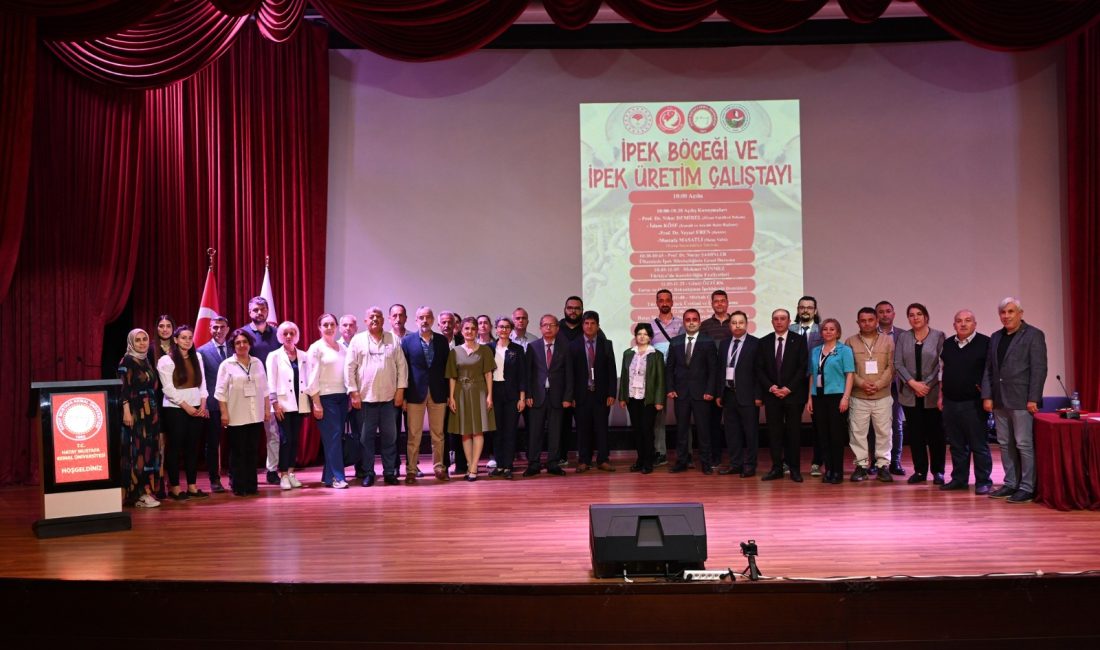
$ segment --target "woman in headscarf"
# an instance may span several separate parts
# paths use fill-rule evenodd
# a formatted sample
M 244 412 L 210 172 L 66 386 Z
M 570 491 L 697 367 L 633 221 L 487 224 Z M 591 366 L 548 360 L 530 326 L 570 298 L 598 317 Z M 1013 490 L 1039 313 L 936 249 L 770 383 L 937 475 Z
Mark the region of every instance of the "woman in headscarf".
M 143 329 L 133 329 L 127 335 L 127 352 L 119 363 L 118 374 L 121 381 L 123 460 L 124 502 L 135 507 L 150 508 L 159 506 L 160 502 L 154 497 L 161 466 L 160 425 L 156 395 L 159 388 L 158 372 L 149 364 L 150 337 Z

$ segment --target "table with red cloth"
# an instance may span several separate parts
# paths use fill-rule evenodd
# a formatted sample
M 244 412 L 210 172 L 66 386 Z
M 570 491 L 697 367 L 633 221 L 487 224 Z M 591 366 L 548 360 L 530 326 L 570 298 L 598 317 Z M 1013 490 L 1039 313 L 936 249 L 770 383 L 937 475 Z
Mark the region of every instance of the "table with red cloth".
M 1100 510 L 1100 421 L 1095 414 L 1082 414 L 1082 419 L 1062 419 L 1055 413 L 1040 413 L 1035 416 L 1034 432 L 1037 478 L 1036 502 L 1058 510 L 1086 509 Z

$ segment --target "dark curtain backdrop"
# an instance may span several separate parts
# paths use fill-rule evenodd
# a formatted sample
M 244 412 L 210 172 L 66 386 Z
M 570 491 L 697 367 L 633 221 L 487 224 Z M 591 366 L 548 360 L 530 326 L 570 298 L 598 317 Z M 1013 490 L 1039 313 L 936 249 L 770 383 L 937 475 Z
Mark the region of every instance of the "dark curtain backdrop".
M 137 253 L 138 270 L 133 289 L 133 322 L 147 329 L 154 326 L 157 314 L 170 313 L 178 323 L 194 323 L 208 264 L 205 249 L 216 248 L 215 272 L 222 309 L 234 328 L 247 322 L 247 299 L 259 294 L 268 255 L 276 309 L 280 320 L 292 320 L 301 327 L 303 349 L 318 335 L 313 321 L 323 310 L 326 235 L 328 156 L 328 67 L 327 36 L 321 27 L 306 25 L 284 44 L 272 44 L 250 28 L 245 31 L 225 57 L 181 83 L 145 92 L 143 169 L 147 232 L 142 236 L 145 244 Z M 314 459 L 320 443 L 311 426 L 301 440 L 300 461 Z
M 136 91 L 94 83 L 74 74 L 43 48 L 39 52 L 25 224 L 8 296 L 0 304 L 0 356 L 7 366 L 0 376 L 0 412 L 10 414 L 0 439 L 0 484 L 37 482 L 37 448 L 27 410 L 30 381 L 99 378 L 103 328 L 122 311 L 131 295 L 135 322 L 148 329 L 157 313 L 169 312 L 181 322 L 193 322 L 205 278 L 207 246 L 219 249 L 216 271 L 223 308 L 234 327 L 245 322 L 247 299 L 260 291 L 266 253 L 271 256 L 271 277 L 279 316 L 300 322 L 306 345 L 316 334 L 312 321 L 323 309 L 327 185 L 328 83 L 327 35 L 322 28 L 305 25 L 284 44 L 270 43 L 249 27 L 228 53 L 190 79 L 158 90 Z M 315 458 L 319 443 L 311 426 L 298 451 L 301 462 Z
M 35 43 L 35 22 L 33 18 L 0 11 L 0 303 L 4 300 L 15 268 L 23 232 L 24 212 L 31 153 L 31 131 L 34 101 Z
M 1068 263 L 1072 342 L 1075 373 L 1073 387 L 1080 392 L 1084 408 L 1093 411 L 1100 409 L 1100 345 L 1092 325 L 1100 321 L 1100 165 L 1100 28 L 1095 27 L 1071 40 L 1066 49 L 1065 84 L 1067 115 L 1066 124 L 1068 195 Z
M 37 63 L 34 128 L 24 228 L 17 266 L 7 296 L 0 305 L 0 356 L 6 365 L 0 376 L 0 411 L 6 414 L 0 451 L 0 484 L 36 482 L 38 473 L 37 448 L 28 414 L 29 384 L 36 380 L 99 379 L 103 329 L 118 315 L 129 297 L 140 240 L 140 204 L 141 96 L 116 88 L 92 84 L 63 68 L 46 51 L 40 51 Z

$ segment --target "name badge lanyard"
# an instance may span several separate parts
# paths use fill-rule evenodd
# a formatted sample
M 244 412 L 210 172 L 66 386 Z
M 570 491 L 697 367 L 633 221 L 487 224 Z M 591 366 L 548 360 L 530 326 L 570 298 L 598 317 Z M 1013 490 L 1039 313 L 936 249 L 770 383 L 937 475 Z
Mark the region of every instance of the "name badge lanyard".
M 836 352 L 835 348 L 828 354 L 824 354 L 824 349 L 823 347 L 819 359 L 818 377 L 817 386 L 819 388 L 824 388 L 824 372 L 826 363 Z

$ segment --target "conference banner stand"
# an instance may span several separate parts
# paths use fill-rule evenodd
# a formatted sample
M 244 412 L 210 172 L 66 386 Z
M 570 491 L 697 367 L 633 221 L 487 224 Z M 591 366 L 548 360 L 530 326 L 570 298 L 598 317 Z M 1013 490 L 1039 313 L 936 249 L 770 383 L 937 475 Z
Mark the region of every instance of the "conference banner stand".
M 120 379 L 62 382 L 36 382 L 31 384 L 32 394 L 38 413 L 36 428 L 40 443 L 40 471 L 42 491 L 42 517 L 31 526 L 39 539 L 131 529 L 131 516 L 122 510 L 120 449 L 121 435 Z

